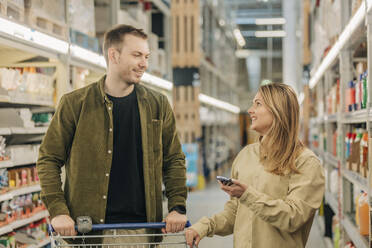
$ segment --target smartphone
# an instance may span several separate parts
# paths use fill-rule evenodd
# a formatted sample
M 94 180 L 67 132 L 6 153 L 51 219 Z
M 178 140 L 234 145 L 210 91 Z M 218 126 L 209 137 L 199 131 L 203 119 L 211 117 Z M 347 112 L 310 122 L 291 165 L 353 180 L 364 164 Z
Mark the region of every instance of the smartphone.
M 218 180 L 223 184 L 229 186 L 233 184 L 232 179 L 230 178 L 225 177 L 221 176 L 217 176 L 216 179 Z

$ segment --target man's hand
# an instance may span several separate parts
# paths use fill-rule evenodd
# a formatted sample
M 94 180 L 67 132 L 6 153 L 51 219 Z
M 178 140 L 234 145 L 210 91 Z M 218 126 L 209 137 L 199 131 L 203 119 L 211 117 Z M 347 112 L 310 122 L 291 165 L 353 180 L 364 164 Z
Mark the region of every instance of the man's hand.
M 53 227 L 56 233 L 60 234 L 62 236 L 75 236 L 77 233 L 75 229 L 75 223 L 73 219 L 70 216 L 66 215 L 58 215 L 51 220 L 51 224 Z
M 221 189 L 227 193 L 231 196 L 233 197 L 240 198 L 241 196 L 246 190 L 248 186 L 245 184 L 239 182 L 238 180 L 234 179 L 232 180 L 233 184 L 229 186 L 225 185 L 224 185 L 220 182 L 219 182 Z
M 181 214 L 176 211 L 171 211 L 163 221 L 166 222 L 166 228 L 162 228 L 162 232 L 165 233 L 174 233 L 179 232 L 184 230 L 185 225 L 187 221 L 187 219 L 186 215 Z
M 185 232 L 185 236 L 187 244 L 191 248 L 195 247 L 194 246 L 194 244 L 197 248 L 200 241 L 201 240 L 199 235 L 196 231 L 191 228 L 188 228 Z

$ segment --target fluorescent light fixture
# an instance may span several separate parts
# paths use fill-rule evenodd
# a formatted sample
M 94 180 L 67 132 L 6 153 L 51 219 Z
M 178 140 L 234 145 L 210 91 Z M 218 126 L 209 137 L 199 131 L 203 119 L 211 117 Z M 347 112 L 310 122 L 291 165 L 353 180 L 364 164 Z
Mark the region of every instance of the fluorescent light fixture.
M 322 77 L 325 72 L 331 65 L 337 57 L 341 50 L 348 41 L 354 32 L 363 22 L 366 14 L 365 7 L 365 0 L 361 4 L 361 5 L 357 11 L 351 19 L 341 34 L 336 42 L 330 50 L 317 69 L 313 77 L 310 77 L 309 86 L 312 90 L 319 81 Z M 367 0 L 368 11 L 370 11 L 372 4 L 372 0 Z
M 236 114 L 240 113 L 240 108 L 236 106 L 231 104 L 214 98 L 203 94 L 199 94 L 199 101 L 205 104 L 206 104 L 222 109 Z
M 145 72 L 141 79 L 141 81 L 142 81 L 149 84 L 166 90 L 171 91 L 173 87 L 173 85 L 171 82 L 155 76 Z
M 273 31 L 255 31 L 255 37 L 265 38 L 276 37 L 284 37 L 286 36 L 286 32 L 282 30 L 275 30 Z
M 241 33 L 239 29 L 234 29 L 234 31 L 233 32 L 236 39 L 238 43 L 241 47 L 245 46 L 246 43 L 244 38 Z
M 302 91 L 298 97 L 299 105 L 301 105 L 303 103 L 305 96 L 303 92 Z
M 72 45 L 71 44 L 70 49 L 72 56 L 80 59 L 89 63 L 95 64 L 103 68 L 106 68 L 106 63 L 104 57 L 101 55 L 86 49 L 76 45 Z
M 255 24 L 258 25 L 282 25 L 286 23 L 286 19 L 281 17 L 279 18 L 259 18 L 255 19 Z
M 33 30 L 30 28 L 0 17 L 0 32 L 2 32 L 34 44 L 36 44 L 40 47 L 48 48 L 48 49 L 56 51 L 63 54 L 67 54 L 68 50 L 68 46 L 69 46 L 67 42 L 53 37 L 49 35 Z

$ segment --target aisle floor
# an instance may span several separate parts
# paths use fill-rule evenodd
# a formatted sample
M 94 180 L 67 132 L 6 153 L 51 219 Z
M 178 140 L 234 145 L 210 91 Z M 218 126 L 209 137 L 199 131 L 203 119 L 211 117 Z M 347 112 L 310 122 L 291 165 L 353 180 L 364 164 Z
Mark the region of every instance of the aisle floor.
M 211 183 L 205 190 L 192 192 L 189 195 L 187 202 L 188 217 L 192 224 L 194 223 L 202 217 L 205 216 L 210 216 L 213 214 L 223 210 L 224 203 L 228 200 L 227 194 L 220 190 L 219 186 L 216 181 L 216 183 Z M 215 236 L 212 238 L 207 237 L 202 240 L 199 246 L 201 248 L 233 248 L 233 240 L 232 235 L 225 237 Z M 320 231 L 316 222 L 314 222 L 306 248 L 325 248 L 321 235 Z

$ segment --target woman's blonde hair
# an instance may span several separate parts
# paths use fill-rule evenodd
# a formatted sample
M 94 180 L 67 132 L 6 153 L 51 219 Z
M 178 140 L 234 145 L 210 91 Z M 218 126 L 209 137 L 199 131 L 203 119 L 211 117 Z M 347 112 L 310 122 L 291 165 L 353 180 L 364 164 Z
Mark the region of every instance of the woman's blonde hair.
M 290 86 L 279 83 L 272 83 L 260 87 L 259 92 L 267 109 L 270 111 L 273 117 L 273 122 L 269 130 L 264 137 L 260 137 L 260 161 L 264 166 L 266 170 L 278 175 L 286 175 L 292 173 L 290 172 L 298 173 L 295 163 L 296 158 L 298 157 L 304 146 L 298 137 L 299 131 L 299 121 L 300 109 L 296 94 Z

